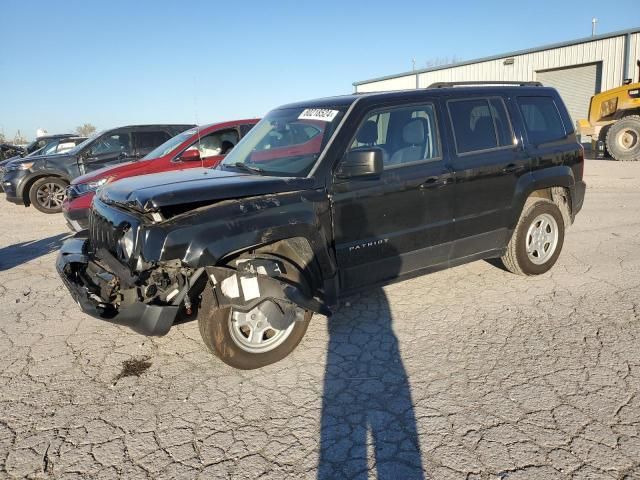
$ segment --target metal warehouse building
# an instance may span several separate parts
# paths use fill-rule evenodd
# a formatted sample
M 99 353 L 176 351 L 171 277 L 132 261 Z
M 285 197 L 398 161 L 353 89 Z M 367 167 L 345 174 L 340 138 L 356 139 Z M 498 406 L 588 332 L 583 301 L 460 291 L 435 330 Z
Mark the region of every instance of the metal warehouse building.
M 434 82 L 499 80 L 504 81 L 538 81 L 558 89 L 575 121 L 587 117 L 590 97 L 595 93 L 622 85 L 624 78 L 639 81 L 640 27 L 632 29 L 488 57 L 366 80 L 353 83 L 357 92 L 363 92 L 425 88 Z

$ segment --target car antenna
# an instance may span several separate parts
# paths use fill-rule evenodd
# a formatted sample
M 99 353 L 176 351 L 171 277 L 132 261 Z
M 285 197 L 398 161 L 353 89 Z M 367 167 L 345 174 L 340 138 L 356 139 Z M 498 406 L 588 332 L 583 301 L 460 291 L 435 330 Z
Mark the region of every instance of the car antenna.
M 193 80 L 193 86 L 194 86 L 193 90 L 194 112 L 196 127 L 198 150 L 200 158 L 201 164 L 202 169 L 204 169 L 204 161 L 202 157 L 200 129 L 200 127 L 198 119 L 197 98 L 196 78 L 194 75 Z

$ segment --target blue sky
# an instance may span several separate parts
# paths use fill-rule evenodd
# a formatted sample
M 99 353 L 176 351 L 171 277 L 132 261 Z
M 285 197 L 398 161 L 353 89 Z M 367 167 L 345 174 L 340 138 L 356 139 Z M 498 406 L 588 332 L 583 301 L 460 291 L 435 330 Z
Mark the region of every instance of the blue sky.
M 40 126 L 51 133 L 71 130 L 87 121 L 102 129 L 130 123 L 195 122 L 203 123 L 261 115 L 277 105 L 303 99 L 353 92 L 353 81 L 410 70 L 415 57 L 418 68 L 437 58 L 471 59 L 590 35 L 592 16 L 599 18 L 598 34 L 639 26 L 640 15 L 619 15 L 636 10 L 638 0 L 598 1 L 586 0 L 518 2 L 497 0 L 444 2 L 395 0 L 253 1 L 80 1 L 51 2 L 22 0 L 3 0 L 0 5 L 0 132 L 12 138 L 18 128 L 29 139 Z

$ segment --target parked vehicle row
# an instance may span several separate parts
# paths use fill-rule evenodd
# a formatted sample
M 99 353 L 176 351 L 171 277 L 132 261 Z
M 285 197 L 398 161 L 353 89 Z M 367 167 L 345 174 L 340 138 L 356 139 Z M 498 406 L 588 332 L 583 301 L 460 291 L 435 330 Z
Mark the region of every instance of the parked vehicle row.
M 67 186 L 73 178 L 106 166 L 141 158 L 166 140 L 194 125 L 144 125 L 123 127 L 98 133 L 63 154 L 51 154 L 13 160 L 4 167 L 2 183 L 8 202 L 27 206 L 32 205 L 42 213 L 57 213 L 61 211 Z
M 87 228 L 90 206 L 95 192 L 99 187 L 123 178 L 144 174 L 198 167 L 215 167 L 249 130 L 258 122 L 255 118 L 209 125 L 186 130 L 171 138 L 155 148 L 139 161 L 132 161 L 100 169 L 75 178 L 67 189 L 63 209 L 65 217 L 72 230 L 79 231 Z
M 70 188 L 68 216 L 76 199 L 93 194 L 87 227 L 63 244 L 57 259 L 57 271 L 82 310 L 97 318 L 127 326 L 144 335 L 165 335 L 178 319 L 197 319 L 203 340 L 211 352 L 231 366 L 244 369 L 257 368 L 282 359 L 300 344 L 314 312 L 331 315 L 342 298 L 360 290 L 480 259 L 501 258 L 508 271 L 524 275 L 540 275 L 554 266 L 563 246 L 565 232 L 581 209 L 585 192 L 583 178 L 584 154 L 566 108 L 555 89 L 524 83 L 517 86 L 463 87 L 450 84 L 419 90 L 339 96 L 285 105 L 270 112 L 248 132 L 214 169 L 191 164 L 189 158 L 209 158 L 194 143 L 194 131 L 184 132 L 154 153 L 160 172 L 131 177 L 121 170 L 102 171 L 77 180 Z M 197 168 L 162 168 L 178 164 Z
M 41 140 L 36 140 L 20 153 L 12 157 L 0 162 L 0 180 L 3 178 L 5 170 L 14 168 L 14 164 L 23 167 L 36 160 L 34 157 L 56 155 L 64 153 L 74 148 L 79 144 L 86 140 L 86 137 L 76 136 L 65 134 L 57 136 L 40 137 Z M 4 182 L 0 181 L 3 192 L 4 190 Z M 36 145 L 37 149 L 30 148 L 31 145 Z M 40 147 L 38 146 L 44 143 L 44 146 Z M 18 161 L 24 158 L 24 161 Z
M 0 162 L 24 155 L 25 151 L 25 148 L 19 145 L 15 145 L 10 143 L 0 143 Z
M 12 150 L 16 153 L 10 157 L 6 157 L 1 160 L 5 160 L 22 157 L 32 154 L 54 141 L 69 138 L 76 137 L 76 135 L 71 133 L 66 133 L 64 134 L 57 134 L 40 136 L 24 147 L 17 146 L 13 145 L 3 144 L 4 146 L 3 150 Z

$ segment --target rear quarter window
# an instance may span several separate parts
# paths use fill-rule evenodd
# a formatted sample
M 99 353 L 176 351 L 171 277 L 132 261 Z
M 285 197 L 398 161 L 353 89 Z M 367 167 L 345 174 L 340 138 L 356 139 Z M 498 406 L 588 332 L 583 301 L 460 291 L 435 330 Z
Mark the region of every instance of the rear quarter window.
M 148 153 L 155 148 L 170 138 L 169 133 L 162 131 L 151 131 L 147 132 L 134 132 L 134 139 L 136 147 L 139 153 Z
M 529 142 L 536 145 L 541 144 L 548 143 L 566 138 L 567 132 L 564 125 L 557 105 L 552 97 L 536 96 L 529 97 L 518 97 L 517 101 L 519 109 L 523 118 L 526 132 Z

